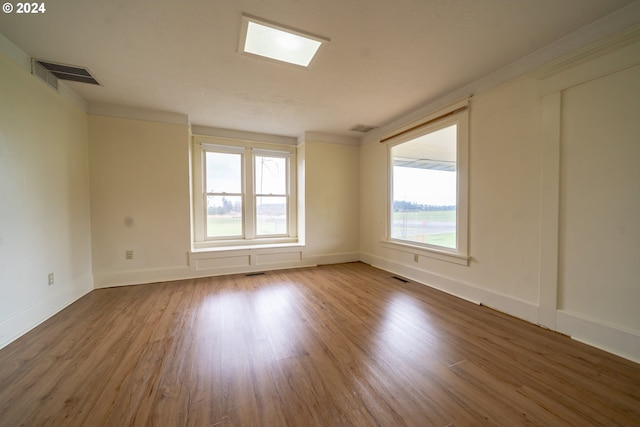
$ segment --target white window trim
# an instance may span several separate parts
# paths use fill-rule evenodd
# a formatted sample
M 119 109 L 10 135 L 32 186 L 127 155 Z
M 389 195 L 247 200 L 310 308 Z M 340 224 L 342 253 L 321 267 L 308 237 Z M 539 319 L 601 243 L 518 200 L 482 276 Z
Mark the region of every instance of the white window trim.
M 385 223 L 386 231 L 383 242 L 384 246 L 402 251 L 463 265 L 468 265 L 470 260 L 468 244 L 468 199 L 469 145 L 469 108 L 430 124 L 402 134 L 397 137 L 389 139 L 385 142 L 387 146 L 387 196 L 386 219 Z M 391 151 L 394 146 L 453 124 L 457 125 L 456 167 L 457 181 L 456 232 L 456 249 L 451 249 L 444 247 L 401 240 L 392 238 L 390 222 L 392 217 L 393 175 L 393 160 Z M 437 117 L 457 109 L 461 105 L 457 105 L 444 110 L 434 113 L 432 117 Z M 400 133 L 403 129 L 398 129 L 394 132 Z
M 271 195 L 259 193 L 255 187 L 253 188 L 251 200 L 254 205 L 252 210 L 254 214 L 254 218 L 257 218 L 257 207 L 255 204 L 257 196 L 266 196 L 285 197 L 287 200 L 287 205 L 288 209 L 287 214 L 288 218 L 295 214 L 295 209 L 292 210 L 291 185 L 292 173 L 296 166 L 292 167 L 292 161 L 296 161 L 295 156 L 292 156 L 290 152 L 277 151 L 273 150 L 256 149 L 252 149 L 253 158 L 249 160 L 253 169 L 251 183 L 255 186 L 255 156 L 276 157 L 287 159 L 286 166 L 287 169 L 286 174 L 287 179 L 286 186 L 286 194 Z M 258 240 L 280 238 L 289 238 L 292 228 L 292 222 L 288 220 L 287 229 L 287 233 L 282 234 L 266 235 L 262 237 L 258 237 L 257 230 L 253 230 L 253 239 Z M 292 190 L 296 190 L 294 186 Z M 256 225 L 255 221 L 252 225 Z
M 206 136 L 194 136 L 192 146 L 192 199 L 192 247 L 193 251 L 212 249 L 226 249 L 246 247 L 258 248 L 292 244 L 298 244 L 297 213 L 297 170 L 296 147 L 284 145 Z M 220 152 L 243 153 L 242 189 L 243 193 L 243 238 L 224 239 L 216 238 L 207 238 L 205 228 L 206 214 L 204 210 L 204 194 L 205 182 L 204 165 L 205 159 L 202 153 L 208 149 Z M 254 197 L 255 193 L 253 176 L 254 170 L 254 154 L 260 155 L 279 156 L 287 158 L 288 176 L 288 236 L 277 236 L 255 237 L 255 228 L 256 209 Z

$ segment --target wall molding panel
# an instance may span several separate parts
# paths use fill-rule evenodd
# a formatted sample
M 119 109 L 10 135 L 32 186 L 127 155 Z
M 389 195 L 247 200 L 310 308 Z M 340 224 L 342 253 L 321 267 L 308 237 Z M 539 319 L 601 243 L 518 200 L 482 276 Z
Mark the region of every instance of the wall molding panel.
M 637 362 L 640 361 L 640 333 L 567 311 L 560 303 L 561 286 L 560 275 L 562 252 L 560 237 L 562 233 L 561 210 L 563 203 L 561 189 L 561 175 L 563 144 L 563 94 L 568 90 L 640 64 L 640 25 L 635 25 L 626 31 L 595 44 L 548 66 L 540 74 L 543 91 L 542 106 L 542 124 L 543 128 L 541 177 L 540 228 L 539 322 L 544 326 L 568 335 L 577 340 Z

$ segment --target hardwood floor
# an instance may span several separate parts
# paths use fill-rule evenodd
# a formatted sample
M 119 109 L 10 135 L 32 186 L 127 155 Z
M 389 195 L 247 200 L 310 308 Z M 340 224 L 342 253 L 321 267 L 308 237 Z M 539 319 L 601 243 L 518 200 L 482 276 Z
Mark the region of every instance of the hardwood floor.
M 405 283 L 393 278 L 392 274 L 358 263 L 268 273 L 254 276 L 237 275 L 94 291 L 0 351 L 0 426 L 441 426 L 494 425 L 589 426 L 640 425 L 640 366 L 535 326 L 411 282 Z

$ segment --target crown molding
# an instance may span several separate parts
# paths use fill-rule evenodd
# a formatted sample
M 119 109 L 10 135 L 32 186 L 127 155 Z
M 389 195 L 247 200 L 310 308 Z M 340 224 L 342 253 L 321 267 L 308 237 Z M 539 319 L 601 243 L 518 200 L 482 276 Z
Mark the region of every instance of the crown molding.
M 179 113 L 153 110 L 135 107 L 103 103 L 93 102 L 89 104 L 88 113 L 91 115 L 112 117 L 164 123 L 170 124 L 189 125 L 189 116 Z

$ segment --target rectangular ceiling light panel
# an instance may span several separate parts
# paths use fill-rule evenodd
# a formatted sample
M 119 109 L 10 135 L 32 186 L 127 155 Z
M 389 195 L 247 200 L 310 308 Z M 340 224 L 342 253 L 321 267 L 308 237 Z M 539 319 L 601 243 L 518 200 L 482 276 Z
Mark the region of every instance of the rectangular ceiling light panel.
M 329 40 L 312 35 L 244 15 L 242 22 L 242 34 L 239 47 L 240 52 L 255 55 L 304 67 L 308 67 L 323 44 Z

